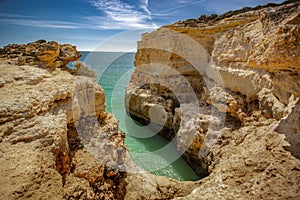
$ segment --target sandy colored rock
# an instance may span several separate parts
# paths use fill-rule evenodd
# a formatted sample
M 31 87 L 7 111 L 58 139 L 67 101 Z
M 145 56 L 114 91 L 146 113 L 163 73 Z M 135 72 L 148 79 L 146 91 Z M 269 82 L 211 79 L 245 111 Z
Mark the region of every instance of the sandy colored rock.
M 164 177 L 158 177 L 143 171 L 135 165 L 124 144 L 125 135 L 118 128 L 118 123 L 114 116 L 106 111 L 106 107 L 104 90 L 99 86 L 95 79 L 96 73 L 88 66 L 81 62 L 75 63 L 76 70 L 61 68 L 26 65 L 15 65 L 16 58 L 10 60 L 6 54 L 2 54 L 5 58 L 0 61 L 1 82 L 0 99 L 0 163 L 1 184 L 0 195 L 3 199 L 143 199 L 164 199 L 174 197 L 181 197 L 190 193 L 194 185 L 193 181 L 181 185 L 179 181 Z M 127 167 L 133 167 L 127 176 Z M 28 44 L 27 49 L 31 48 L 32 44 Z M 67 45 L 67 49 L 72 46 Z
M 0 49 L 0 57 L 5 59 L 9 59 L 13 62 L 18 65 L 23 65 L 27 64 L 48 67 L 52 68 L 61 67 L 65 67 L 71 61 L 75 61 L 79 59 L 81 55 L 76 49 L 76 47 L 69 44 L 59 44 L 54 41 L 39 40 L 34 42 L 26 44 L 14 44 L 8 45 Z
M 16 58 L 10 59 L 11 54 L 3 54 L 0 63 L 1 78 L 0 103 L 0 161 L 1 183 L 0 196 L 5 199 L 123 199 L 125 194 L 125 180 L 126 174 L 125 169 L 120 167 L 124 161 L 126 150 L 124 143 L 124 133 L 120 132 L 115 118 L 106 112 L 105 96 L 104 91 L 98 84 L 94 76 L 87 76 L 96 72 L 80 73 L 81 68 L 88 68 L 83 64 L 78 64 L 76 71 L 71 74 L 71 70 L 64 68 L 56 68 L 56 63 L 62 61 L 65 65 L 69 61 L 78 59 L 79 54 L 72 45 L 61 45 L 55 42 L 36 42 L 25 45 L 13 45 L 5 47 L 5 51 L 14 52 L 19 52 Z M 23 59 L 24 49 L 31 53 L 36 52 L 36 61 L 45 65 L 29 63 L 23 65 L 17 62 Z M 94 147 L 97 151 L 93 150 L 91 143 L 98 142 L 106 138 L 105 144 L 111 146 L 111 151 Z
M 286 117 L 280 120 L 278 126 L 275 130 L 277 132 L 285 135 L 285 140 L 289 141 L 289 145 L 285 148 L 292 153 L 295 157 L 300 158 L 300 151 L 299 147 L 300 141 L 299 137 L 300 131 L 300 124 L 299 120 L 300 120 L 299 116 L 300 108 L 300 104 L 299 99 L 294 102 L 296 103 L 291 103 L 291 107 L 288 108 L 289 115 Z
M 207 176 L 196 182 L 186 181 L 182 182 L 163 177 L 155 176 L 144 171 L 134 164 L 124 144 L 124 133 L 118 131 L 118 121 L 105 110 L 105 93 L 95 80 L 95 73 L 83 63 L 77 63 L 77 69 L 71 71 L 65 67 L 68 61 L 76 60 L 80 57 L 73 45 L 62 45 L 55 42 L 39 41 L 23 45 L 8 45 L 0 50 L 0 167 L 1 181 L 0 196 L 4 199 L 198 199 L 300 199 L 300 164 L 298 147 L 299 113 L 299 56 L 299 0 L 293 3 L 272 7 L 265 7 L 224 17 L 207 19 L 203 17 L 200 21 L 176 23 L 144 35 L 139 43 L 135 61 L 136 68 L 126 92 L 127 111 L 135 118 L 145 122 L 153 121 L 168 131 L 167 137 L 175 137 L 178 150 L 188 149 L 183 154 L 196 170 L 207 172 Z
M 176 140 L 177 149 L 181 152 L 186 160 L 194 169 L 200 175 L 207 171 L 206 177 L 195 183 L 194 188 L 189 195 L 173 199 L 300 199 L 300 187 L 299 170 L 300 166 L 298 146 L 299 118 L 298 102 L 299 96 L 300 65 L 299 30 L 299 1 L 290 1 L 279 6 L 269 5 L 253 9 L 245 8 L 239 11 L 233 11 L 220 16 L 202 17 L 192 20 L 180 21 L 174 24 L 165 26 L 153 32 L 144 34 L 139 42 L 135 62 L 135 70 L 126 90 L 126 103 L 128 114 L 141 121 L 161 123 L 167 114 L 162 115 L 161 120 L 157 119 L 151 121 L 149 109 L 141 109 L 145 105 L 156 106 L 165 110 L 156 113 L 169 113 L 167 122 L 165 126 Z M 160 135 L 166 136 L 165 129 L 161 130 Z M 172 104 L 172 113 L 170 107 L 166 106 Z M 165 101 L 172 101 L 166 105 Z

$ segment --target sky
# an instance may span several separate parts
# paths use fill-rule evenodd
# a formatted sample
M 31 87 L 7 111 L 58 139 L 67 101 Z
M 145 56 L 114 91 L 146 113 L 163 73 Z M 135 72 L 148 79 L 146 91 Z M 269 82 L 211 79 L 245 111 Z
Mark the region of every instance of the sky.
M 269 3 L 280 3 L 284 0 L 0 0 L 0 47 L 12 43 L 28 43 L 39 39 L 54 40 L 60 43 L 69 43 L 77 46 L 78 50 L 85 51 L 135 51 L 137 41 L 142 33 L 152 31 L 163 25 L 174 23 L 179 20 L 183 20 L 191 18 L 197 18 L 203 14 L 221 14 L 230 10 L 235 10 L 248 6 L 252 7 Z

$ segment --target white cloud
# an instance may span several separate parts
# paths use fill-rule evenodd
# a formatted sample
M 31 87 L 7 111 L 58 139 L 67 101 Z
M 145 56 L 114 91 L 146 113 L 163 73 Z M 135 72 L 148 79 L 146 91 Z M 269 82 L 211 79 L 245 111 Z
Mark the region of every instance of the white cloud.
M 15 18 L 3 19 L 4 18 L 0 19 L 0 22 L 11 24 L 26 26 L 40 27 L 45 28 L 54 28 L 69 29 L 73 29 L 82 28 L 82 25 L 80 24 L 70 22 L 60 21 L 47 20 L 29 19 L 31 18 L 25 19 Z
M 67 29 L 71 29 L 86 28 L 88 27 L 84 24 L 77 23 L 73 22 L 64 21 L 54 20 L 46 20 L 40 19 L 36 17 L 27 15 L 23 15 L 6 13 L 0 13 L 1 19 L 0 17 L 0 22 L 2 23 L 19 25 L 26 26 L 36 27 L 47 28 L 52 28 Z
M 24 15 L 14 14 L 4 13 L 0 13 L 0 16 L 6 18 L 34 18 L 32 16 Z
M 149 9 L 148 10 L 149 2 L 148 0 L 141 0 L 141 6 L 140 7 L 148 14 L 148 18 L 151 19 L 151 13 Z
M 128 22 L 129 20 L 125 23 L 122 21 L 118 21 L 111 19 L 106 18 L 108 17 L 98 16 L 89 16 L 84 18 L 87 22 L 88 20 L 88 27 L 92 29 L 112 30 L 119 30 L 138 29 L 152 29 L 157 28 L 157 25 L 153 23 L 149 22 L 150 23 L 139 23 L 141 22 L 134 20 L 136 19 L 132 19 L 130 23 Z
M 75 22 L 64 21 L 54 20 L 48 20 L 37 18 L 32 16 L 28 16 L 5 13 L 0 13 L 0 22 L 4 23 L 36 27 L 49 28 L 72 29 L 77 29 L 82 28 L 104 30 L 118 30 L 139 29 L 158 28 L 158 26 L 152 21 L 151 17 L 151 13 L 148 8 L 149 4 L 148 0 L 139 0 L 139 4 L 135 6 L 121 1 L 122 0 L 86 0 L 98 9 L 101 13 L 97 16 L 89 16 L 83 17 Z
M 191 1 L 189 0 L 177 0 L 177 3 L 182 4 L 189 3 Z
M 90 16 L 82 18 L 83 20 L 77 22 L 73 22 L 53 20 L 46 20 L 40 19 L 30 16 L 17 15 L 13 14 L 4 13 L 0 13 L 0 22 L 3 23 L 19 25 L 24 26 L 38 27 L 45 28 L 70 29 L 76 29 L 83 28 L 99 30 L 111 30 L 134 29 L 157 28 L 157 25 L 151 22 L 146 23 L 140 18 L 129 17 L 132 15 L 130 13 L 126 16 L 115 13 L 109 13 L 114 17 L 110 18 L 106 16 Z
M 193 1 L 192 2 L 188 0 L 177 0 L 177 2 L 179 5 L 174 6 L 176 7 L 171 7 L 171 8 L 160 11 L 160 13 L 169 12 L 171 11 L 180 9 L 186 7 L 201 3 L 208 1 L 209 0 L 205 0 Z M 181 4 L 183 5 L 180 5 Z
M 91 1 L 92 5 L 105 14 L 106 18 L 102 21 L 98 21 L 98 27 L 110 29 L 119 29 L 142 28 L 157 28 L 156 24 L 150 21 L 151 19 L 151 13 L 148 8 L 148 0 L 141 0 L 138 8 L 133 5 L 123 2 L 120 0 L 95 0 Z M 88 17 L 94 22 L 96 23 L 97 17 L 92 18 Z

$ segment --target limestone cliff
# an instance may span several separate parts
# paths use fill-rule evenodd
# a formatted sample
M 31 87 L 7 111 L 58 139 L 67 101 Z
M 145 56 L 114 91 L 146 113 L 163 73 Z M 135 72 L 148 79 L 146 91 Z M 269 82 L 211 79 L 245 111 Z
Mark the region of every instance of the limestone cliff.
M 80 56 L 75 47 L 68 45 L 61 45 L 55 42 L 38 41 L 24 45 L 9 45 L 0 50 L 1 57 L 0 66 L 0 171 L 1 177 L 0 182 L 1 186 L 0 193 L 1 199 L 123 199 L 125 194 L 125 181 L 126 173 L 124 169 L 119 168 L 123 166 L 126 149 L 124 142 L 124 134 L 118 130 L 118 124 L 115 118 L 105 110 L 105 95 L 103 89 L 99 86 L 94 77 L 95 73 L 82 63 L 77 63 L 77 69 L 72 72 L 65 67 L 68 62 L 77 60 Z M 105 139 L 104 147 L 93 150 L 99 141 L 103 143 Z
M 144 35 L 138 46 L 135 62 L 136 67 L 130 83 L 127 88 L 126 100 L 128 113 L 140 121 L 147 123 L 168 138 L 174 138 L 178 151 L 182 152 L 184 157 L 204 179 L 193 182 L 187 181 L 183 182 L 156 176 L 142 170 L 133 163 L 124 144 L 124 134 L 118 130 L 117 120 L 105 110 L 105 93 L 95 80 L 95 72 L 83 63 L 77 63 L 73 71 L 65 66 L 70 61 L 77 60 L 80 56 L 75 47 L 42 40 L 24 45 L 13 44 L 0 49 L 0 168 L 1 182 L 0 195 L 3 199 L 201 199 L 300 199 L 299 122 L 299 1 L 291 1 L 280 6 L 262 7 L 234 15 L 226 14 L 221 17 L 176 23 Z
M 189 194 L 197 184 L 192 182 L 181 182 L 165 177 L 158 177 L 144 171 L 135 165 L 128 152 L 124 142 L 125 135 L 118 128 L 118 123 L 114 116 L 106 111 L 105 95 L 103 90 L 97 83 L 95 78 L 96 72 L 82 62 L 74 62 L 75 69 L 66 68 L 67 61 L 75 61 L 81 56 L 73 45 L 63 45 L 53 42 L 39 41 L 23 45 L 15 44 L 6 46 L 0 50 L 0 163 L 1 186 L 0 191 L 0 199 L 111 199 L 168 199 L 176 197 L 183 197 Z
M 167 138 L 174 138 L 178 150 L 199 175 L 206 178 L 199 181 L 200 186 L 195 188 L 192 193 L 182 199 L 294 199 L 300 198 L 299 123 L 300 69 L 300 1 L 290 1 L 281 5 L 261 7 L 244 12 L 211 20 L 196 20 L 192 23 L 180 22 L 163 27 L 153 32 L 144 34 L 138 44 L 138 48 L 135 59 L 135 69 L 130 82 L 126 89 L 126 102 L 127 112 L 134 118 L 154 128 Z

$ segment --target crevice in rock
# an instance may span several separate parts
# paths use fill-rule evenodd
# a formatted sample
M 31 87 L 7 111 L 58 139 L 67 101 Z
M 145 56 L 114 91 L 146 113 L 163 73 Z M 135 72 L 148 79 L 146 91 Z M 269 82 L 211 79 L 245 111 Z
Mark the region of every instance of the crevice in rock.
M 205 177 L 209 176 L 208 166 L 207 165 L 205 160 L 203 159 L 199 159 L 199 157 L 194 157 L 189 155 L 183 154 L 182 156 L 185 160 L 191 167 L 199 177 L 201 179 L 205 178 Z M 198 167 L 195 167 L 196 166 Z
M 238 130 L 243 124 L 241 120 L 236 112 L 246 112 L 250 114 L 257 105 L 247 106 L 251 104 L 246 104 L 246 96 L 239 93 L 236 93 L 227 89 L 220 95 L 227 95 L 231 98 L 226 102 L 221 102 L 221 105 L 224 105 L 228 107 L 232 113 L 228 112 L 223 113 L 213 106 L 204 101 L 199 97 L 198 105 L 199 109 L 197 112 L 194 106 L 192 106 L 186 110 L 181 106 L 194 104 L 192 103 L 185 103 L 181 105 L 173 92 L 164 86 L 157 84 L 145 84 L 134 91 L 133 98 L 129 99 L 129 110 L 127 107 L 127 112 L 130 117 L 144 125 L 148 125 L 153 130 L 169 140 L 173 140 L 176 141 L 177 150 L 180 152 L 188 142 L 185 134 L 190 134 L 192 130 L 187 129 L 182 132 L 180 137 L 178 140 L 178 132 L 182 124 L 181 120 L 183 113 L 190 113 L 190 119 L 194 118 L 192 124 L 196 123 L 197 127 L 191 128 L 200 134 L 196 134 L 193 142 L 199 143 L 197 146 L 195 143 L 193 147 L 186 147 L 189 148 L 182 153 L 182 157 L 191 167 L 200 178 L 203 178 L 209 175 L 207 162 L 204 156 L 200 158 L 197 152 L 200 144 L 205 150 L 206 146 L 202 144 L 203 142 L 203 137 L 213 137 L 212 140 L 217 139 L 214 137 L 219 137 L 217 132 L 224 128 L 228 128 L 231 130 Z M 166 120 L 163 120 L 165 124 L 157 124 L 150 119 L 149 112 L 152 106 L 160 106 L 163 112 L 171 114 Z M 143 101 L 142 107 L 135 107 L 135 100 Z M 231 101 L 235 103 L 232 109 L 228 106 Z M 181 110 L 179 114 L 175 112 L 176 109 Z M 209 128 L 210 126 L 210 133 L 207 135 Z M 187 123 L 189 121 L 184 121 L 183 124 Z M 220 93 L 216 92 L 214 93 L 218 95 Z M 145 105 L 150 105 L 147 107 L 143 107 Z M 150 98 L 146 98 L 147 94 Z M 137 110 L 130 109 L 130 108 L 134 108 Z M 168 104 L 167 101 L 171 101 Z
M 107 167 L 105 167 L 104 172 L 104 174 L 103 178 L 98 180 L 94 182 L 89 182 L 90 186 L 93 190 L 94 194 L 100 199 L 104 199 L 104 197 L 110 199 L 114 199 L 119 200 L 124 199 L 126 192 L 126 184 L 127 184 L 125 180 L 126 174 L 126 172 L 119 172 L 114 170 Z
M 79 137 L 74 123 L 70 123 L 67 125 L 67 129 L 66 138 L 63 134 L 61 141 L 59 149 L 57 150 L 58 152 L 56 156 L 56 168 L 58 171 L 62 176 L 62 182 L 63 186 L 65 185 L 66 181 L 66 176 L 71 173 L 75 171 L 76 167 L 72 160 L 77 150 L 83 148 L 83 145 Z
M 75 171 L 76 167 L 76 166 L 72 161 L 75 155 L 78 150 L 84 148 L 84 145 L 79 137 L 74 123 L 71 123 L 67 125 L 68 127 L 68 131 L 67 133 L 68 137 L 69 155 L 68 153 L 70 160 L 70 173 L 73 173 Z

